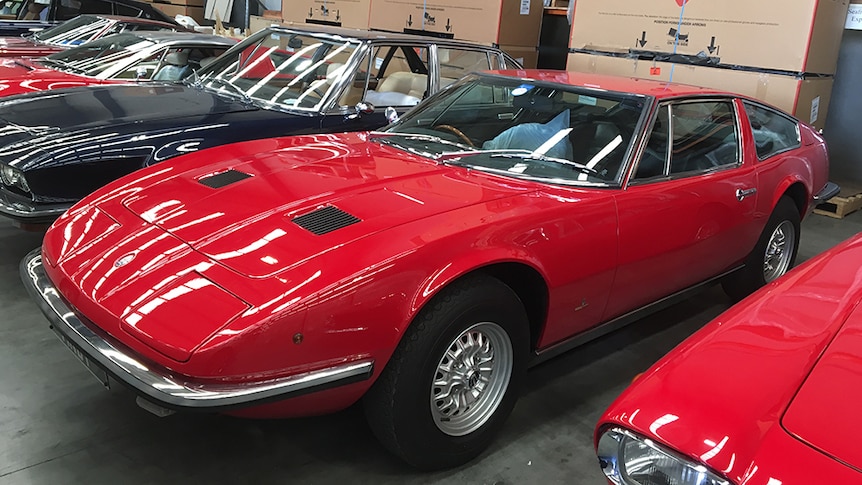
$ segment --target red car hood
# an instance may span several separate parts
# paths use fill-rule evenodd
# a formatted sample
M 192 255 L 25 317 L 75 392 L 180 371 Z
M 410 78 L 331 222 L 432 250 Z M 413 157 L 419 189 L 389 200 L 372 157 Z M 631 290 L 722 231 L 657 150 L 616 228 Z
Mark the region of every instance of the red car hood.
M 862 312 L 857 308 L 838 333 L 805 381 L 782 419 L 783 427 L 793 435 L 824 453 L 862 471 L 862 448 L 858 440 L 858 430 L 862 429 L 862 416 L 859 412 L 859 404 L 862 400 L 862 318 Z
M 859 467 L 862 457 L 854 431 L 862 424 L 855 412 L 860 396 L 862 369 L 856 345 L 862 317 L 855 309 L 862 296 L 862 238 L 839 246 L 834 254 L 814 259 L 727 311 L 672 351 L 632 384 L 607 411 L 599 425 L 620 425 L 657 440 L 699 462 L 704 462 L 738 483 L 767 483 L 764 477 L 782 478 L 785 484 L 807 482 L 791 480 L 789 462 L 811 463 L 811 447 L 786 444 L 794 441 L 787 432 L 840 461 Z M 750 476 L 759 469 L 758 480 Z M 770 448 L 779 442 L 781 449 Z M 845 467 L 833 461 L 833 466 Z
M 225 157 L 223 161 L 175 174 L 123 200 L 122 205 L 146 221 L 158 226 L 210 258 L 246 276 L 263 277 L 281 272 L 322 252 L 345 246 L 355 239 L 367 237 L 390 228 L 463 207 L 513 195 L 520 192 L 502 184 L 477 185 L 475 179 L 467 181 L 458 170 L 417 157 L 406 156 L 404 152 L 373 143 L 365 143 L 354 134 L 339 139 L 325 136 L 318 141 L 311 137 L 290 140 L 279 148 L 260 153 L 249 145 L 242 145 L 243 153 Z M 336 221 L 322 230 L 339 228 L 319 235 L 299 224 L 304 219 L 315 219 L 321 207 L 329 214 L 353 222 L 341 228 Z M 214 188 L 212 182 L 220 180 L 228 170 L 242 180 Z M 266 258 L 253 248 L 266 245 Z
M 62 47 L 34 42 L 29 39 L 18 37 L 4 37 L 0 39 L 0 57 L 38 57 L 48 55 L 65 49 Z
M 42 66 L 39 62 L 26 59 L 2 59 L 0 63 L 0 96 L 7 96 L 45 90 L 75 87 L 103 83 L 98 79 L 64 72 Z

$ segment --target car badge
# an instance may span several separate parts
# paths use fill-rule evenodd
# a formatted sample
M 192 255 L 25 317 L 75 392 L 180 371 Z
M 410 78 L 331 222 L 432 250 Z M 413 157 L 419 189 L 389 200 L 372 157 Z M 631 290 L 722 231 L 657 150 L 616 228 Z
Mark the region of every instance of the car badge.
M 117 259 L 113 265 L 116 269 L 126 265 L 134 259 L 137 253 L 129 253 Z

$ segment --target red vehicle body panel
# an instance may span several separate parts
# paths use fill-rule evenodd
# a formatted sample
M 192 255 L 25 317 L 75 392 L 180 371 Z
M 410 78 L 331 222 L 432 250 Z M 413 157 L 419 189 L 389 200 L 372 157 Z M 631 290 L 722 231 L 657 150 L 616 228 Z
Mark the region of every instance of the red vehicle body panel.
M 106 80 L 64 72 L 43 66 L 36 61 L 25 59 L 2 59 L 0 63 L 0 96 L 9 96 L 47 90 L 76 87 L 91 85 L 124 83 L 130 80 L 116 80 L 110 79 Z
M 532 339 L 538 352 L 671 291 L 683 288 L 738 265 L 754 245 L 775 202 L 792 183 L 802 193 L 804 210 L 827 171 L 812 178 L 808 151 L 824 150 L 822 139 L 812 131 L 804 135 L 817 142 L 760 163 L 748 148 L 740 167 L 699 177 L 618 188 L 554 185 L 496 175 L 444 164 L 369 140 L 364 133 L 294 137 L 245 142 L 184 155 L 172 162 L 149 167 L 99 189 L 61 217 L 44 237 L 43 252 L 46 273 L 71 305 L 146 361 L 199 381 L 251 382 L 325 368 L 337 363 L 374 359 L 374 375 L 369 380 L 236 413 L 258 417 L 315 414 L 346 407 L 360 397 L 381 372 L 411 320 L 439 290 L 476 268 L 515 266 L 538 276 L 547 287 L 547 299 Z M 716 94 L 699 88 L 581 74 L 526 72 L 532 78 L 668 97 Z M 318 237 L 292 223 L 293 218 L 331 204 L 362 221 Z M 231 168 L 252 176 L 216 190 L 198 181 Z M 741 212 L 735 193 L 744 180 L 756 181 L 759 191 Z M 193 310 L 216 296 L 224 301 L 200 319 Z M 666 276 L 670 267 L 677 272 L 676 286 L 657 287 L 657 276 Z M 742 129 L 742 142 L 747 148 L 751 138 Z M 123 258 L 135 258 L 135 264 L 117 264 Z
M 608 427 L 618 425 L 662 443 L 721 474 L 738 484 L 757 485 L 777 484 L 856 483 L 862 480 L 856 414 L 862 371 L 858 357 L 858 331 L 862 318 L 856 306 L 862 297 L 859 267 L 862 260 L 862 238 L 857 237 L 810 261 L 727 311 L 672 351 L 633 383 L 609 408 L 598 423 L 596 438 Z
M 39 57 L 62 51 L 66 49 L 66 47 L 47 44 L 35 42 L 29 39 L 21 37 L 2 37 L 0 40 L 0 57 Z

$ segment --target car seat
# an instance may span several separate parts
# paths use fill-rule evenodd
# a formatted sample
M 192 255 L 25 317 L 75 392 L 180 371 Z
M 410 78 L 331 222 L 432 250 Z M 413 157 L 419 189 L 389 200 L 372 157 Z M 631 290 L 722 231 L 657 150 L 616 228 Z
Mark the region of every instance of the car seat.
M 165 65 L 157 72 L 153 79 L 160 81 L 176 81 L 183 78 L 191 72 L 191 69 L 188 65 L 188 51 L 176 51 L 166 54 L 164 61 Z

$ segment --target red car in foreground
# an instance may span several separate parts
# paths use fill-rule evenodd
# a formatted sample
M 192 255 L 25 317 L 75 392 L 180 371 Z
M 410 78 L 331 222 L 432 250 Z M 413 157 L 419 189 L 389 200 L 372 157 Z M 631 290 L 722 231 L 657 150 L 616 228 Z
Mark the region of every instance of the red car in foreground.
M 601 466 L 613 484 L 741 484 L 752 485 L 845 484 L 862 483 L 862 448 L 858 444 L 859 419 L 858 406 L 862 381 L 862 361 L 859 357 L 862 313 L 858 307 L 862 294 L 862 237 L 857 236 L 811 260 L 727 311 L 672 351 L 638 379 L 607 409 L 596 430 L 597 451 Z
M 824 141 L 812 128 L 766 105 L 728 93 L 656 82 L 571 73 L 516 71 L 468 76 L 432 96 L 382 132 L 306 136 L 245 142 L 187 154 L 131 174 L 93 193 L 60 217 L 45 235 L 43 246 L 22 261 L 22 278 L 64 343 L 104 382 L 114 379 L 134 389 L 142 406 L 161 415 L 172 410 L 210 410 L 251 417 L 301 416 L 342 410 L 362 398 L 370 426 L 388 449 L 418 468 L 437 468 L 461 464 L 482 452 L 512 409 L 526 368 L 609 331 L 721 277 L 733 294 L 745 294 L 786 272 L 796 255 L 800 219 L 818 198 L 832 194 Z
M 81 15 L 53 27 L 24 36 L 18 37 L 0 37 L 0 57 L 40 57 L 62 51 L 75 46 L 117 33 L 136 31 L 186 31 L 187 29 L 175 24 L 142 18 L 105 15 Z

